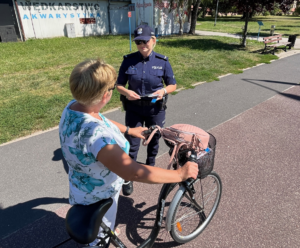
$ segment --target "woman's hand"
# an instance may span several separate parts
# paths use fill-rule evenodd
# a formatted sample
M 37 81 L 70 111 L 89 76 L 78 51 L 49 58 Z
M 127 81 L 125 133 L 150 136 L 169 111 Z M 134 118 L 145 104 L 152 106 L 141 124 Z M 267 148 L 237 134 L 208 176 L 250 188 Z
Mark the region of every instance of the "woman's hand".
M 154 95 L 158 95 L 157 98 L 157 100 L 161 100 L 163 97 L 165 93 L 166 92 L 162 89 L 158 90 L 152 94 Z
M 127 90 L 126 93 L 126 95 L 125 95 L 127 99 L 131 101 L 134 100 L 139 100 L 140 98 L 140 96 L 138 94 L 131 90 Z
M 198 174 L 198 165 L 197 163 L 188 161 L 188 162 L 185 163 L 183 167 L 180 167 L 177 171 L 182 179 L 183 182 L 189 178 L 191 178 L 196 179 Z
M 149 129 L 145 127 L 137 127 L 135 128 L 131 128 L 128 130 L 128 134 L 130 135 L 138 138 L 145 139 L 145 138 L 142 134 L 143 130 L 144 131 Z

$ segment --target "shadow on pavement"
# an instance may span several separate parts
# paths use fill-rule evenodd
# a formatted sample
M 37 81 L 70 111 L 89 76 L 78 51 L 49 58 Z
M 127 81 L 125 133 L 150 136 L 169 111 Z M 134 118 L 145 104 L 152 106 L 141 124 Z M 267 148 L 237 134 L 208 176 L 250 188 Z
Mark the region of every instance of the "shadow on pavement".
M 133 199 L 126 197 L 120 195 L 116 222 L 116 226 L 119 226 L 126 237 L 130 243 L 129 247 L 135 247 L 141 244 L 144 240 L 148 238 L 152 230 L 156 217 L 157 206 L 156 204 L 144 209 L 143 208 L 146 204 L 145 202 L 141 202 L 135 205 Z M 169 235 L 164 228 L 164 222 L 162 228 L 157 238 L 153 248 L 168 248 L 175 247 L 180 245 L 172 240 Z M 168 208 L 170 203 L 171 202 L 166 202 L 165 207 Z M 120 239 L 125 242 L 125 238 L 123 240 L 121 235 Z M 166 208 L 164 213 L 166 214 Z
M 250 82 L 248 83 L 254 84 L 256 85 L 264 88 L 275 92 L 279 94 L 280 95 L 290 98 L 295 100 L 300 101 L 300 96 L 298 95 L 291 94 L 282 92 L 276 90 L 262 85 L 254 82 L 252 81 L 257 81 L 269 83 L 284 84 L 294 86 L 300 86 L 299 84 L 292 83 L 279 81 L 267 80 L 248 79 L 247 79 L 243 79 L 243 81 Z
M 57 198 L 45 197 L 18 204 L 4 209 L 0 207 L 0 232 L 1 234 L 0 247 L 4 248 L 7 247 L 51 247 L 51 243 L 56 242 L 52 240 L 54 236 L 57 240 L 64 239 L 67 234 L 64 229 L 64 218 L 60 217 L 56 213 L 39 208 L 39 206 L 59 203 L 68 204 L 68 198 Z
M 58 161 L 62 160 L 65 172 L 68 174 L 69 170 L 68 164 L 67 163 L 63 156 L 61 148 L 58 149 L 53 152 L 53 156 L 52 161 Z

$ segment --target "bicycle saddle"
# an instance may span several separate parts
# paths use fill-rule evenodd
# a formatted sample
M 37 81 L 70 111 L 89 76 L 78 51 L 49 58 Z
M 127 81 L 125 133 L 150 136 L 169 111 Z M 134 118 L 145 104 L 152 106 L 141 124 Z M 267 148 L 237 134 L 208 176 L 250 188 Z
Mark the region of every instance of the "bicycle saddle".
M 77 242 L 81 244 L 86 244 L 90 243 L 96 239 L 97 237 L 102 220 L 103 217 L 114 201 L 110 198 L 109 199 L 105 199 L 90 205 L 73 205 L 67 213 L 65 222 L 67 231 L 71 238 Z

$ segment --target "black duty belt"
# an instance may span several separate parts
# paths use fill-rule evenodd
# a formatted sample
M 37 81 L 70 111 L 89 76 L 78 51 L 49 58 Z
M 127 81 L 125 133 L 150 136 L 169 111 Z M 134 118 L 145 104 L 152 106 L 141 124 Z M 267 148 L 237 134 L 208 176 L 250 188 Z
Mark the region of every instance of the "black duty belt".
M 127 101 L 135 105 L 144 106 L 153 106 L 157 104 L 160 104 L 162 100 L 159 100 L 154 103 L 151 102 L 151 100 L 135 100 L 131 101 Z

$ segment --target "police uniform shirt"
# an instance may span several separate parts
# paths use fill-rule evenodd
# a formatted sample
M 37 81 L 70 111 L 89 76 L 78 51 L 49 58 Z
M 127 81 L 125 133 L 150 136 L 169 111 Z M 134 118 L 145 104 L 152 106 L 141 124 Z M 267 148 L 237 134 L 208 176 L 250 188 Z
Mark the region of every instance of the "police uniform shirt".
M 140 52 L 133 53 L 125 56 L 119 71 L 119 76 L 116 84 L 125 86 L 128 80 L 129 84 L 128 90 L 132 90 L 141 96 L 145 96 L 163 88 L 162 78 L 166 86 L 171 85 L 175 85 L 176 82 L 173 71 L 167 57 L 163 55 L 153 52 L 148 57 L 144 59 Z

